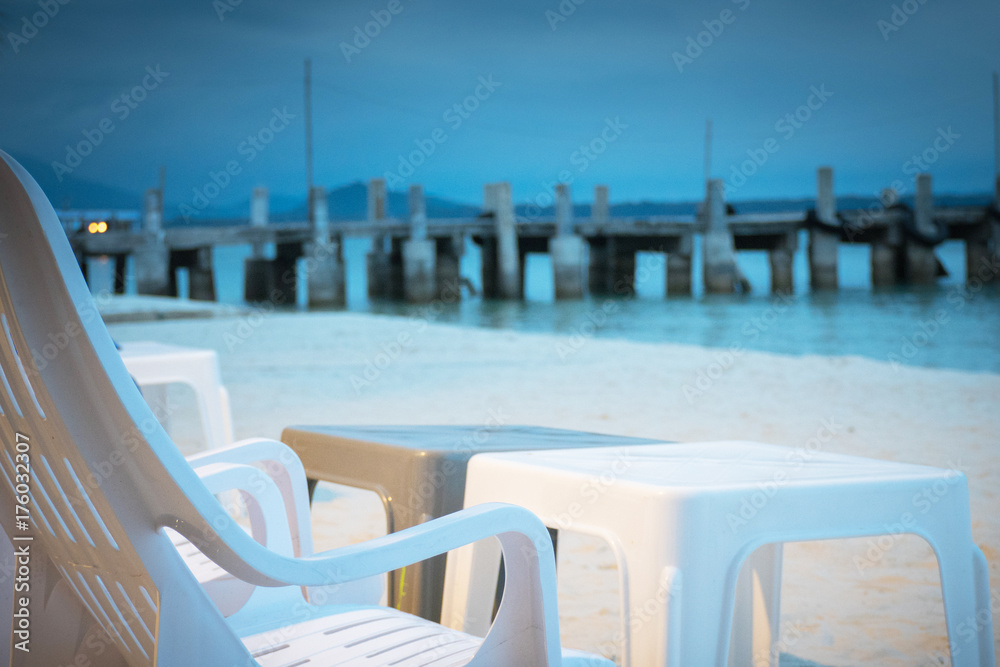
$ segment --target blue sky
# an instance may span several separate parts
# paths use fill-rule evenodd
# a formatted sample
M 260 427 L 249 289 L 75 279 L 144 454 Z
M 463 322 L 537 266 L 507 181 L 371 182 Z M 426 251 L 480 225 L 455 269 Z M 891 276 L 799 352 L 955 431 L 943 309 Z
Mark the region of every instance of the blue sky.
M 478 203 L 485 181 L 510 180 L 516 201 L 532 200 L 560 176 L 571 177 L 575 200 L 588 201 L 595 183 L 609 184 L 612 200 L 690 200 L 703 196 L 705 121 L 713 119 L 712 174 L 729 180 L 731 199 L 813 195 L 817 165 L 833 165 L 838 194 L 873 194 L 896 179 L 912 190 L 913 155 L 930 158 L 936 192 L 984 192 L 992 188 L 993 159 L 991 71 L 1000 68 L 1000 4 L 983 0 L 955 3 L 932 0 L 845 2 L 730 0 L 711 2 L 614 2 L 607 0 L 514 0 L 503 3 L 415 0 L 264 2 L 260 0 L 179 0 L 170 3 L 39 0 L 0 2 L 0 148 L 48 166 L 54 175 L 87 179 L 139 192 L 156 184 L 160 164 L 166 167 L 168 202 L 189 202 L 213 180 L 222 184 L 211 205 L 248 201 L 253 186 L 268 185 L 274 197 L 304 197 L 303 60 L 312 58 L 315 182 L 331 187 L 395 172 L 403 185 L 419 181 L 432 194 Z M 745 184 L 732 175 L 756 155 Z M 82 142 L 96 145 L 77 161 L 69 153 Z

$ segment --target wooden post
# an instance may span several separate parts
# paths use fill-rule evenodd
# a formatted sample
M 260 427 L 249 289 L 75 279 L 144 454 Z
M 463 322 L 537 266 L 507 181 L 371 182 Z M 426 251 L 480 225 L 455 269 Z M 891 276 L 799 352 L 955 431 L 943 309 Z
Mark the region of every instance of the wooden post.
M 572 202 L 569 185 L 564 183 L 556 184 L 556 236 L 549 239 L 549 252 L 554 274 L 555 299 L 578 299 L 583 297 L 583 258 L 584 246 L 582 238 L 574 233 Z
M 251 303 L 267 301 L 274 285 L 274 268 L 271 260 L 265 258 L 264 244 L 260 242 L 253 242 L 252 247 L 252 255 L 244 261 L 244 300 Z M 269 209 L 268 188 L 258 187 L 253 190 L 250 208 L 250 226 L 257 228 L 265 227 L 268 223 Z
M 391 269 L 389 255 L 389 251 L 386 247 L 386 236 L 374 228 L 372 248 L 367 257 L 368 289 L 369 298 L 384 298 L 390 295 Z M 386 184 L 384 179 L 372 179 L 369 183 L 367 195 L 368 199 L 367 216 L 369 223 L 376 227 L 386 216 Z
M 937 277 L 938 262 L 933 247 L 925 244 L 911 237 L 906 239 L 905 244 L 906 269 L 905 274 L 907 282 L 914 284 L 933 284 Z M 934 237 L 932 182 L 931 175 L 927 173 L 921 173 L 916 176 L 916 188 L 914 208 L 914 227 L 919 234 L 929 237 Z
M 410 238 L 403 243 L 402 250 L 404 292 L 406 300 L 412 303 L 427 303 L 435 298 L 437 246 L 434 240 L 427 238 L 427 224 L 425 198 L 421 185 L 411 185 L 409 189 L 409 210 Z
M 144 204 L 143 221 L 144 243 L 135 253 L 134 263 L 136 276 L 137 292 L 145 295 L 176 296 L 170 294 L 171 277 L 169 270 L 169 251 L 164 241 L 162 227 L 163 210 L 162 191 L 156 188 L 146 190 Z
M 798 237 L 797 232 L 791 232 L 775 247 L 769 251 L 769 259 L 771 271 L 771 291 L 775 294 L 792 294 L 794 290 L 793 259 L 798 246 Z
M 667 273 L 666 288 L 666 296 L 683 296 L 690 295 L 692 291 L 692 270 L 693 234 L 685 234 L 679 241 L 677 250 L 668 254 L 666 268 Z
M 707 184 L 704 209 L 705 233 L 703 240 L 703 270 L 706 293 L 734 293 L 737 280 L 735 253 L 733 237 L 727 225 L 724 195 L 724 185 L 722 179 L 710 179 Z
M 838 288 L 838 258 L 840 235 L 836 229 L 839 225 L 837 221 L 832 168 L 824 166 L 818 169 L 817 176 L 816 218 L 823 224 L 813 226 L 809 231 L 809 248 L 810 282 L 813 289 L 823 290 Z
M 327 194 L 325 188 L 315 185 L 310 192 L 310 214 L 309 219 L 313 233 L 313 239 L 307 246 L 305 256 L 305 268 L 308 297 L 307 302 L 309 306 L 341 306 L 346 305 L 345 272 L 340 241 L 331 238 L 330 232 Z

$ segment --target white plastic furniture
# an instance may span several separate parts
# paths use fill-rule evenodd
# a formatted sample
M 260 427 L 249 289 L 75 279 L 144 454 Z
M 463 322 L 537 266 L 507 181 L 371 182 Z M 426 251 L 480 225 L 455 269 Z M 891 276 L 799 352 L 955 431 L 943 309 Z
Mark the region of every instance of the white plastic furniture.
M 259 438 L 245 440 L 228 447 L 191 456 L 187 459 L 208 489 L 218 497 L 226 492 L 238 491 L 248 511 L 250 534 L 269 549 L 296 557 L 311 556 L 313 551 L 309 501 L 304 468 L 292 449 L 278 441 Z M 171 532 L 172 541 L 211 599 L 232 625 L 270 614 L 273 606 L 294 603 L 297 592 L 287 588 L 254 587 L 228 573 L 199 551 L 196 546 L 178 534 Z M 335 587 L 307 589 L 308 598 L 359 604 L 378 604 L 383 595 L 384 577 L 378 576 Z
M 534 511 L 544 523 L 602 537 L 610 543 L 618 563 L 623 593 L 622 610 L 631 616 L 623 625 L 628 664 L 634 667 L 726 665 L 737 575 L 749 554 L 762 545 L 796 541 L 877 535 L 900 523 L 929 542 L 938 558 L 953 666 L 986 667 L 995 665 L 987 562 L 972 540 L 966 476 L 955 471 L 746 442 L 714 442 L 582 450 L 556 450 L 475 455 L 469 463 L 465 498 L 467 505 L 490 501 L 512 502 Z M 483 573 L 495 573 L 498 558 L 489 542 L 449 555 L 442 622 L 475 631 L 480 620 L 488 619 L 494 580 L 482 582 Z M 764 646 L 739 664 L 759 664 L 770 659 L 770 647 Z M 916 504 L 919 497 L 934 499 Z
M 493 425 L 489 427 L 461 425 L 398 425 L 358 426 L 329 425 L 325 426 L 289 426 L 282 431 L 281 438 L 299 457 L 311 482 L 325 481 L 370 490 L 379 496 L 385 509 L 387 532 L 394 532 L 462 509 L 465 489 L 465 471 L 468 460 L 477 453 L 484 452 L 655 444 L 656 440 L 516 425 Z M 388 605 L 433 621 L 439 621 L 446 562 L 443 556 L 389 574 Z
M 193 348 L 148 341 L 120 343 L 120 353 L 130 374 L 144 391 L 151 390 L 175 383 L 186 384 L 193 389 L 198 403 L 205 448 L 212 449 L 230 444 L 233 438 L 231 417 L 228 394 L 221 380 L 217 355 L 214 350 Z
M 235 523 L 178 451 L 141 397 L 99 316 L 59 221 L 39 186 L 12 158 L 0 151 L 0 384 L 0 507 L 6 532 L 17 545 L 30 544 L 33 649 L 23 664 L 62 664 L 46 653 L 45 639 L 62 633 L 59 601 L 45 596 L 47 577 L 59 576 L 110 637 L 130 667 L 161 665 L 284 665 L 313 663 L 347 665 L 456 665 L 509 666 L 610 665 L 605 660 L 560 652 L 554 566 L 544 525 L 524 508 L 495 504 L 465 510 L 385 537 L 306 558 L 295 558 L 262 546 Z M 488 635 L 481 640 L 388 608 L 314 604 L 303 599 L 268 618 L 233 626 L 224 619 L 173 547 L 165 528 L 179 532 L 230 574 L 257 586 L 284 587 L 329 586 L 368 578 L 495 534 L 506 554 L 508 576 L 501 608 Z M 73 332 L 62 351 L 40 369 L 32 364 L 31 350 L 57 331 Z M 30 489 L 19 494 L 16 464 L 22 453 L 30 459 Z M 30 511 L 26 528 L 10 524 L 18 505 Z
M 280 442 L 266 439 L 249 439 L 225 448 L 189 457 L 188 461 L 211 492 L 215 494 L 239 492 L 247 505 L 251 536 L 269 548 L 299 557 L 313 554 L 304 471 L 294 452 Z M 301 599 L 301 592 L 290 588 L 256 587 L 233 576 L 213 562 L 182 536 L 170 531 L 171 540 L 198 581 L 222 614 L 232 626 L 257 623 L 276 611 L 280 613 Z M 60 634 L 45 639 L 47 655 L 74 655 L 79 650 L 85 659 L 88 646 L 111 643 L 83 606 L 73 603 L 71 590 L 63 580 L 53 587 L 61 599 Z M 308 600 L 370 605 L 379 603 L 383 593 L 384 577 L 374 577 L 339 586 L 307 589 Z M 11 608 L 8 604 L 0 617 L 9 624 Z M 0 654 L 0 664 L 7 664 L 9 657 Z M 107 664 L 109 655 L 102 655 L 101 660 Z M 73 664 L 87 664 L 87 660 L 82 660 Z

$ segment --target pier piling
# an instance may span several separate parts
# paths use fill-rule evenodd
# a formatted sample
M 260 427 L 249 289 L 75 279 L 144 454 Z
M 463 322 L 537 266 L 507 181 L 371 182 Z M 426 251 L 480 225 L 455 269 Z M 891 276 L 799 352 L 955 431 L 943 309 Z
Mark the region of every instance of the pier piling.
M 165 243 L 162 227 L 163 211 L 162 189 L 150 188 L 145 193 L 142 228 L 145 239 L 143 243 L 135 252 L 135 268 L 137 292 L 146 295 L 171 296 L 170 289 L 171 283 L 169 251 Z
M 809 231 L 809 249 L 810 281 L 813 289 L 822 290 L 832 290 L 838 288 L 838 253 L 840 237 L 833 183 L 833 169 L 825 166 L 818 169 L 817 176 L 816 218 L 819 224 L 814 224 Z
M 933 246 L 923 240 L 933 238 L 936 234 L 933 219 L 933 203 L 931 174 L 922 172 L 916 176 L 916 188 L 913 215 L 913 231 L 905 236 L 905 276 L 908 283 L 921 285 L 934 284 L 938 274 L 938 262 Z
M 484 213 L 492 213 L 496 237 L 495 244 L 483 244 L 483 259 L 482 263 L 484 294 L 489 290 L 489 295 L 503 299 L 520 299 L 523 295 L 522 282 L 521 259 L 510 182 L 500 182 L 484 185 Z
M 295 305 L 297 301 L 296 286 L 296 263 L 303 253 L 303 242 L 291 242 L 275 244 L 275 258 L 272 263 L 272 278 L 273 282 L 267 298 L 277 304 L 282 305 Z
M 667 253 L 666 262 L 666 296 L 689 296 L 692 292 L 692 269 L 693 235 L 686 235 L 679 238 L 677 250 Z
M 435 241 L 427 238 L 426 205 L 422 185 L 411 185 L 408 193 L 410 232 L 410 238 L 403 243 L 402 254 L 404 281 L 404 292 L 407 301 L 411 303 L 427 303 L 434 299 L 436 294 L 437 273 L 436 269 L 438 249 Z
M 798 238 L 797 233 L 793 232 L 785 235 L 783 239 L 774 247 L 768 251 L 771 274 L 771 291 L 775 294 L 792 294 L 794 290 L 793 259 L 798 246 Z
M 436 275 L 435 298 L 441 298 L 448 303 L 458 300 L 461 296 L 462 277 L 460 272 L 461 266 L 461 258 L 464 253 L 465 236 L 460 232 L 456 232 L 449 237 L 442 237 L 434 239 L 436 250 L 436 264 L 435 271 Z
M 809 233 L 808 262 L 813 290 L 836 289 L 839 243 L 870 244 L 872 285 L 877 288 L 903 283 L 928 285 L 945 273 L 933 249 L 944 240 L 955 239 L 965 242 L 967 283 L 996 282 L 1000 273 L 1000 176 L 996 179 L 994 204 L 934 208 L 930 173 L 917 175 L 914 208 L 899 205 L 896 193 L 883 190 L 880 203 L 837 211 L 831 167 L 817 170 L 817 192 L 814 211 L 727 212 L 722 181 L 707 180 L 704 200 L 696 220 L 689 215 L 619 215 L 612 219 L 607 185 L 595 186 L 589 220 L 575 220 L 569 183 L 555 185 L 555 216 L 516 220 L 509 182 L 485 184 L 483 214 L 462 218 L 428 219 L 424 191 L 418 184 L 409 188 L 409 219 L 388 219 L 388 193 L 383 178 L 369 181 L 366 219 L 330 221 L 325 189 L 315 187 L 309 194 L 308 221 L 269 222 L 268 189 L 254 188 L 248 219 L 226 226 L 181 224 L 164 226 L 162 188 L 146 191 L 140 225 L 133 226 L 134 216 L 86 211 L 63 211 L 59 213 L 84 273 L 93 258 L 112 258 L 115 264 L 115 292 L 124 290 L 124 264 L 131 255 L 139 294 L 176 296 L 178 270 L 188 271 L 191 299 L 214 300 L 213 254 L 216 245 L 251 244 L 251 255 L 245 262 L 244 295 L 247 302 L 295 303 L 297 282 L 306 275 L 310 306 L 341 306 L 347 301 L 342 239 L 349 234 L 366 234 L 373 239 L 367 258 L 368 296 L 422 303 L 442 299 L 449 303 L 462 297 L 461 259 L 467 237 L 481 247 L 484 298 L 523 299 L 526 253 L 550 253 L 557 299 L 580 298 L 587 289 L 595 296 L 628 296 L 635 292 L 637 252 L 666 253 L 666 295 L 689 295 L 692 290 L 692 252 L 701 234 L 705 292 L 726 293 L 749 288 L 736 260 L 736 251 L 768 251 L 772 293 L 791 293 L 794 288 L 793 262 L 801 232 Z
M 216 292 L 214 282 L 213 259 L 213 248 L 208 246 L 196 248 L 193 252 L 192 262 L 188 265 L 189 287 L 189 296 L 190 300 L 216 301 Z
M 244 300 L 251 303 L 267 301 L 274 284 L 273 262 L 265 257 L 264 244 L 260 243 L 252 243 L 251 257 L 244 260 Z M 257 228 L 264 227 L 268 224 L 269 212 L 269 197 L 268 188 L 258 187 L 253 190 L 250 208 L 250 225 Z
M 978 229 L 974 235 L 966 241 L 966 269 L 968 282 L 977 281 L 989 284 L 1000 284 L 1000 173 L 995 178 L 995 186 L 992 215 L 988 214 L 987 222 Z
M 346 289 L 345 270 L 340 239 L 331 238 L 327 194 L 325 188 L 315 185 L 311 190 L 309 199 L 310 215 L 309 221 L 313 232 L 313 237 L 306 247 L 306 275 L 309 306 L 342 306 L 346 304 Z
M 598 296 L 631 296 L 634 292 L 636 257 L 636 250 L 633 244 L 621 238 L 615 237 L 601 236 L 589 239 L 590 247 L 589 277 L 588 282 L 591 294 Z
M 900 278 L 900 257 L 903 240 L 903 232 L 898 222 L 893 222 L 885 227 L 880 234 L 874 235 L 871 241 L 871 278 L 873 287 L 877 288 L 890 287 L 894 286 Z M 893 188 L 885 188 L 880 195 L 880 203 L 883 210 L 887 210 L 898 202 L 899 196 Z M 870 224 L 871 218 L 869 212 L 869 218 L 865 221 Z
M 251 202 L 250 217 L 250 225 L 253 227 L 263 227 L 267 225 L 269 216 L 269 190 L 265 187 L 257 187 L 253 189 Z M 260 258 L 264 257 L 264 244 L 256 242 L 252 244 L 252 256 L 256 258 Z
M 703 242 L 703 270 L 706 293 L 731 293 L 735 291 L 737 275 L 733 236 L 727 225 L 724 195 L 724 182 L 720 179 L 713 179 L 708 181 L 706 189 L 706 198 L 703 211 L 705 227 Z
M 385 179 L 377 178 L 369 181 L 367 196 L 367 220 L 373 227 L 372 247 L 367 257 L 368 292 L 369 298 L 388 298 L 391 292 L 392 272 L 390 255 L 392 250 L 387 245 L 388 238 L 376 228 L 386 217 L 387 194 Z
M 549 249 L 554 275 L 555 299 L 578 299 L 583 297 L 584 290 L 583 277 L 583 266 L 584 244 L 582 238 L 574 233 L 573 208 L 569 185 L 564 183 L 556 184 L 556 236 L 549 239 Z
M 605 185 L 596 185 L 594 188 L 594 201 L 591 212 L 591 221 L 600 224 L 606 224 L 610 219 L 609 196 L 609 188 Z

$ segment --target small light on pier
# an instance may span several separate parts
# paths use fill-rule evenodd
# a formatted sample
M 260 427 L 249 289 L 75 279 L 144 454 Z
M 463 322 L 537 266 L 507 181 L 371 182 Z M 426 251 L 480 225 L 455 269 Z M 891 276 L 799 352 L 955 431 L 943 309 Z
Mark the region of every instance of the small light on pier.
M 105 233 L 109 227 L 105 221 L 94 221 L 88 224 L 88 229 L 89 233 L 94 234 Z

